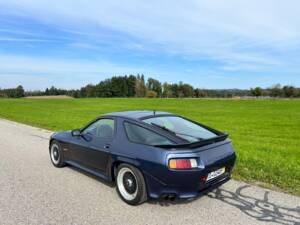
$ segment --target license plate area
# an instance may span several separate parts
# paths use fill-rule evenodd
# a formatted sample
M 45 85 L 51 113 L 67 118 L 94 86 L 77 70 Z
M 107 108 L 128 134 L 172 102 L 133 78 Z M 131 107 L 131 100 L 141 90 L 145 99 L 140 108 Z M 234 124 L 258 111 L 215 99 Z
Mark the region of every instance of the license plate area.
M 225 167 L 223 167 L 219 169 L 211 172 L 207 175 L 207 177 L 206 181 L 209 181 L 220 176 L 221 175 L 225 173 Z

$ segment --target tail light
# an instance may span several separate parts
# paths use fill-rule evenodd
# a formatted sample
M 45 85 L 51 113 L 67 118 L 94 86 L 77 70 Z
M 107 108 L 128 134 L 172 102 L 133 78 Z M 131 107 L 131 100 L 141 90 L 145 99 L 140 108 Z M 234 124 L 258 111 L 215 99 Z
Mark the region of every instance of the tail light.
M 186 169 L 197 168 L 197 163 L 196 159 L 170 159 L 169 162 L 169 168 L 172 169 Z

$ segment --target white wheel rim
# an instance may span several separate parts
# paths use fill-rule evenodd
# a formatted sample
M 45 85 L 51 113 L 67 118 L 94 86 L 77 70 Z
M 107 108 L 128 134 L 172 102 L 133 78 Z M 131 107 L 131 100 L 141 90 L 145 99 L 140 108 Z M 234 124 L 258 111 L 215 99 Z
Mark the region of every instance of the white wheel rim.
M 56 165 L 58 164 L 60 159 L 59 150 L 59 146 L 57 144 L 53 144 L 51 147 L 51 149 L 50 153 L 52 162 Z
M 136 183 L 137 187 L 136 188 L 135 192 L 132 194 L 129 193 L 125 188 L 123 181 L 125 173 L 129 172 L 130 173 L 132 174 L 135 180 L 135 182 L 137 182 L 137 180 L 134 174 L 130 169 L 125 167 L 126 168 L 122 168 L 118 173 L 117 180 L 117 185 L 120 193 L 124 198 L 125 199 L 129 201 L 133 200 L 137 196 L 138 188 L 138 184 Z

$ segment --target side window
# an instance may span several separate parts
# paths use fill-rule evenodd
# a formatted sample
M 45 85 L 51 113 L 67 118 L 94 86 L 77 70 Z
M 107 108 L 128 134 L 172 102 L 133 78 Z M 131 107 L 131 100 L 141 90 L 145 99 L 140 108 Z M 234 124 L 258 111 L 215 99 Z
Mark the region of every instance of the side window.
M 133 142 L 150 145 L 162 145 L 173 144 L 173 142 L 168 139 L 167 138 L 149 130 L 137 125 L 127 122 L 124 123 L 124 124 L 127 135 L 129 140 Z
M 112 138 L 114 133 L 114 120 L 112 119 L 99 119 L 88 127 L 83 131 L 83 134 L 87 134 L 98 137 L 105 138 Z

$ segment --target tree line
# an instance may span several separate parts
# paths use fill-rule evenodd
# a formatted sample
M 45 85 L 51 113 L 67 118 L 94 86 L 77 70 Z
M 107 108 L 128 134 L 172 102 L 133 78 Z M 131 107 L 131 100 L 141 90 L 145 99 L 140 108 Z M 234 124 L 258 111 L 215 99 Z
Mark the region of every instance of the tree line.
M 15 88 L 4 89 L 0 89 L 0 97 L 16 98 L 20 98 L 25 96 L 25 92 L 23 87 L 20 85 Z
M 181 82 L 177 83 L 160 82 L 160 81 L 149 77 L 146 82 L 144 75 L 138 75 L 115 76 L 104 80 L 95 85 L 89 84 L 79 89 L 70 89 L 72 90 L 61 89 L 54 87 L 47 88 L 43 91 L 26 91 L 26 93 L 21 85 L 16 88 L 8 89 L 0 89 L 0 97 L 8 97 L 15 98 L 27 96 L 43 96 L 62 95 L 66 95 L 78 98 L 105 97 L 145 97 L 154 98 L 158 97 L 163 98 L 202 98 L 206 97 L 217 98 L 248 97 L 248 96 L 259 97 L 286 97 L 284 98 L 300 97 L 300 89 L 293 86 L 281 86 L 279 83 L 268 88 L 255 87 L 250 89 L 210 89 L 194 88 L 192 85 Z
M 259 87 L 251 88 L 250 91 L 250 95 L 253 96 L 258 97 L 262 96 L 279 97 L 289 98 L 296 97 L 300 97 L 300 88 L 297 88 L 293 86 L 288 85 L 284 86 L 279 85 L 281 84 L 276 84 L 269 88 L 263 89 Z

